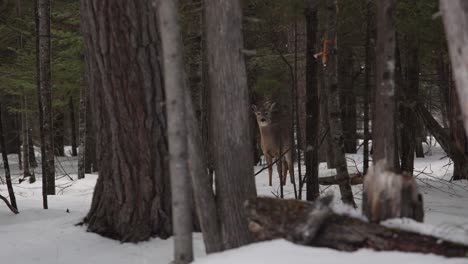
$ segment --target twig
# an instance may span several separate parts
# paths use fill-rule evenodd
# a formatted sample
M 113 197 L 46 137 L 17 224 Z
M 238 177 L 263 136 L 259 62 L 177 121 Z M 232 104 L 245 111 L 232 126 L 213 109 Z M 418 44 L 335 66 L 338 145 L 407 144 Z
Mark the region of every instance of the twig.
M 256 176 L 266 169 L 270 168 L 285 156 L 290 149 L 289 147 L 281 156 L 272 163 L 269 165 L 265 166 L 254 174 L 254 176 Z M 281 178 L 281 175 L 280 176 Z

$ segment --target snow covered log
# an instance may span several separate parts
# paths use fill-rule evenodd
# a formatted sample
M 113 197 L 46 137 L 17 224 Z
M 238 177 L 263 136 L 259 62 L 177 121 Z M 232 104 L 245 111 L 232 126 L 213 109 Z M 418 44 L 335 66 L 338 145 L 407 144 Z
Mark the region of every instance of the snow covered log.
M 263 197 L 259 197 L 249 200 L 245 203 L 246 215 L 248 219 L 249 230 L 257 241 L 271 240 L 278 238 L 284 238 L 294 243 L 318 247 L 326 247 L 344 251 L 353 251 L 363 248 L 368 248 L 380 251 L 393 251 L 429 253 L 450 257 L 468 257 L 468 246 L 443 241 L 439 238 L 401 230 L 385 227 L 375 223 L 370 223 L 360 219 L 335 213 L 330 207 L 332 196 L 327 196 L 314 203 L 295 200 L 286 200 Z

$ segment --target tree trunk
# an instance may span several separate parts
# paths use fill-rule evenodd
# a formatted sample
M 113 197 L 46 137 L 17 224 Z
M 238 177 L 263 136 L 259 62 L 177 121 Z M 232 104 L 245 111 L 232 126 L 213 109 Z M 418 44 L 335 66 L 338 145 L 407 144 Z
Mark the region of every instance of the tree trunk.
M 377 1 L 377 21 L 376 78 L 375 109 L 375 118 L 373 124 L 373 144 L 374 148 L 373 157 L 374 165 L 381 160 L 386 160 L 391 167 L 395 163 L 394 146 L 395 148 L 394 125 L 395 99 L 394 101 L 395 90 L 394 76 L 395 66 L 395 0 L 390 0 L 386 1 Z
M 464 0 L 440 0 L 440 9 L 442 13 L 447 39 L 448 48 L 455 79 L 461 109 L 462 119 L 464 123 L 465 132 L 468 136 L 468 64 L 468 2 Z
M 451 147 L 455 148 L 454 155 L 460 155 L 460 157 L 454 157 L 453 160 L 454 164 L 453 179 L 454 180 L 468 179 L 468 163 L 464 162 L 468 157 L 468 141 L 464 131 L 463 123 L 461 118 L 461 114 L 457 90 L 455 89 L 454 85 L 449 85 L 449 121 L 450 135 Z
M 99 0 L 81 0 L 81 20 L 84 39 L 90 84 L 94 105 L 97 136 L 96 140 L 99 165 L 99 177 L 96 185 L 90 210 L 84 221 L 88 226 L 88 230 L 124 242 L 136 242 L 146 240 L 153 236 L 167 238 L 171 233 L 171 202 L 167 158 L 168 156 L 162 68 L 160 64 L 160 39 L 156 28 L 157 22 L 156 11 L 151 2 L 146 0 L 128 1 L 121 0 L 105 3 Z
M 192 189 L 190 182 L 188 164 L 186 115 L 185 110 L 185 95 L 184 91 L 188 88 L 185 84 L 185 74 L 183 60 L 181 51 L 183 48 L 178 11 L 178 1 L 170 0 L 160 0 L 158 7 L 158 14 L 159 28 L 162 41 L 165 95 L 166 95 L 166 109 L 168 121 L 167 129 L 169 146 L 172 202 L 173 233 L 174 239 L 174 264 L 181 264 L 188 263 L 193 261 L 192 228 L 192 213 L 191 209 Z
M 12 184 L 10 171 L 7 152 L 6 151 L 6 147 L 4 133 L 3 129 L 2 114 L 2 107 L 0 103 L 0 146 L 2 150 L 3 165 L 5 172 L 5 176 L 8 192 L 10 199 L 11 204 L 16 210 L 18 209 L 14 192 Z
M 85 142 L 85 153 L 84 151 L 85 159 L 85 164 L 84 162 L 85 169 L 85 173 L 92 173 L 98 171 L 98 165 L 97 154 L 96 152 L 97 150 L 95 121 L 96 122 L 95 114 L 93 111 L 91 103 L 92 89 L 91 87 L 88 88 L 89 92 L 86 96 L 85 108 L 86 114 L 85 120 L 86 124 L 85 131 L 86 135 Z
M 319 107 L 319 89 L 317 85 L 317 62 L 313 56 L 316 49 L 318 19 L 317 12 L 318 4 L 316 0 L 307 0 L 305 9 L 306 29 L 306 77 L 306 136 L 305 159 L 306 174 L 304 180 L 306 183 L 306 199 L 309 201 L 315 200 L 320 195 L 318 182 L 319 164 L 319 159 L 318 155 L 319 147 L 318 143 L 319 139 L 320 110 Z M 302 186 L 301 184 L 299 191 L 299 198 L 301 200 Z
M 47 194 L 51 195 L 55 195 L 55 174 L 54 151 L 54 140 L 52 116 L 53 116 L 52 109 L 51 82 L 50 47 L 50 0 L 37 0 L 38 32 L 38 71 L 39 80 L 38 95 L 39 104 L 41 133 L 42 173 L 42 177 L 46 179 Z
M 242 53 L 243 47 L 243 38 L 241 29 L 242 19 L 242 10 L 239 0 L 210 0 L 206 2 L 205 19 L 208 66 L 209 86 L 211 90 L 211 129 L 213 141 L 213 153 L 216 178 L 216 187 L 218 214 L 220 220 L 224 246 L 227 249 L 241 246 L 251 242 L 251 237 L 248 231 L 243 210 L 242 211 L 244 200 L 257 196 L 253 174 L 253 161 L 251 143 L 251 130 L 249 126 L 249 98 L 244 58 Z
M 64 147 L 65 143 L 64 142 L 64 135 L 65 121 L 65 117 L 62 109 L 60 109 L 56 111 L 55 116 L 53 123 L 54 139 L 54 151 L 56 156 L 65 156 Z
M 349 183 L 349 177 L 344 147 L 343 131 L 341 118 L 341 106 L 339 100 L 339 96 L 338 77 L 337 72 L 338 68 L 337 49 L 337 25 L 338 0 L 327 0 L 328 40 L 331 41 L 329 58 L 325 70 L 327 78 L 328 98 L 328 115 L 330 126 L 330 134 L 332 141 L 332 145 L 335 157 L 337 174 L 337 178 L 339 181 L 340 192 L 344 203 L 356 206 L 355 204 L 351 187 Z
M 363 105 L 363 128 L 364 132 L 363 149 L 363 175 L 366 174 L 369 167 L 369 141 L 370 137 L 369 124 L 369 109 L 371 81 L 370 82 L 371 64 L 371 53 L 372 53 L 370 44 L 371 38 L 371 28 L 372 20 L 371 15 L 372 5 L 372 1 L 368 1 L 366 7 L 366 33 L 365 56 L 365 77 Z
M 77 141 L 76 128 L 75 109 L 72 96 L 70 96 L 69 100 L 70 120 L 70 126 L 71 138 L 72 156 L 77 156 Z
M 32 140 L 32 136 L 33 132 L 31 128 L 29 128 L 28 131 L 28 140 L 29 144 L 28 145 L 29 153 L 29 157 L 30 163 L 29 161 L 30 167 L 36 168 L 37 167 L 37 163 L 35 153 L 34 144 Z M 29 122 L 29 120 L 26 121 Z
M 25 96 L 24 91 L 23 89 L 23 94 L 22 121 L 22 141 L 23 145 L 22 149 L 23 159 L 23 178 L 29 177 L 30 184 L 31 182 L 32 184 L 36 180 L 33 174 L 32 175 L 30 170 L 29 145 L 29 140 L 28 115 L 26 107 L 27 105 L 26 94 Z
M 342 58 L 339 59 L 339 73 L 341 76 L 339 80 L 340 91 L 340 99 L 342 103 L 342 121 L 345 153 L 356 153 L 357 149 L 356 142 L 357 138 L 356 129 L 357 131 L 356 122 L 357 117 L 356 110 L 356 95 L 354 89 L 354 84 L 355 74 L 353 71 L 353 55 L 351 47 L 343 47 Z M 359 76 L 359 72 L 358 74 L 355 76 Z
M 82 179 L 85 178 L 85 167 L 86 139 L 86 103 L 88 94 L 87 92 L 89 84 L 89 80 L 87 80 L 84 86 L 81 87 L 80 95 L 79 116 L 79 142 L 78 165 L 78 179 Z M 88 73 L 85 74 L 88 76 Z

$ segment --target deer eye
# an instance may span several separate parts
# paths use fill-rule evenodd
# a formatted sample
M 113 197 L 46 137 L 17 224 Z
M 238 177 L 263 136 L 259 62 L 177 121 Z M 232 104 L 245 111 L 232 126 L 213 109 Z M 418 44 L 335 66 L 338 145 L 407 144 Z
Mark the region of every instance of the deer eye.
M 270 113 L 265 113 L 265 116 L 268 116 L 269 114 Z
M 259 115 L 261 114 L 257 112 L 256 114 Z

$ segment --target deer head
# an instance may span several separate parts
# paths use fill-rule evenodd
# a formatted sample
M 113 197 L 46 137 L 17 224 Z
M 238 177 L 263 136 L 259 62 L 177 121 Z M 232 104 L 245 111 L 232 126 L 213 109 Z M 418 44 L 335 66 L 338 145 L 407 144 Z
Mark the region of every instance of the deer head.
M 272 113 L 276 104 L 277 103 L 270 103 L 268 102 L 257 108 L 257 106 L 256 105 L 252 105 L 252 109 L 255 115 L 256 115 L 256 119 L 259 126 L 260 127 L 271 125 L 272 121 Z

